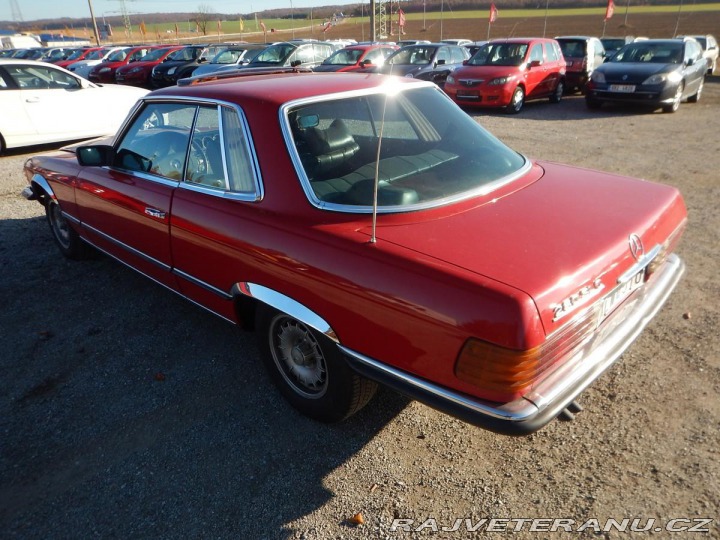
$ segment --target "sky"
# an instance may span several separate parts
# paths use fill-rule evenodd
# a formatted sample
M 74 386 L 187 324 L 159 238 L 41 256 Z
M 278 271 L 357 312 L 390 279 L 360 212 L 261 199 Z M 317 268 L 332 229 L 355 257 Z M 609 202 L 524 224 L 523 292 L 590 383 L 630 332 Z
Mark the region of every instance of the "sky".
M 321 5 L 335 5 L 347 3 L 349 0 L 342 1 L 330 0 L 177 0 L 125 0 L 125 6 L 131 17 L 136 13 L 195 12 L 201 4 L 208 6 L 216 13 L 248 13 L 261 10 L 293 6 L 298 7 L 307 7 Z M 69 17 L 74 18 L 84 18 L 90 16 L 89 0 L 15 0 L 25 22 L 41 19 Z M 105 15 L 119 15 L 122 8 L 122 0 L 90 0 L 97 19 Z M 13 21 L 12 0 L 0 0 L 0 21 Z

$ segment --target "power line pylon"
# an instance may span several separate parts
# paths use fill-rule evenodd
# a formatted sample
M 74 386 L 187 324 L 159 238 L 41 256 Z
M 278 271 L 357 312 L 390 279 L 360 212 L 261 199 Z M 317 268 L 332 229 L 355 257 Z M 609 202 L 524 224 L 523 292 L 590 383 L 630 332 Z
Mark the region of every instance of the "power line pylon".
M 17 0 L 10 0 L 11 12 L 13 22 L 23 22 L 23 17 Z

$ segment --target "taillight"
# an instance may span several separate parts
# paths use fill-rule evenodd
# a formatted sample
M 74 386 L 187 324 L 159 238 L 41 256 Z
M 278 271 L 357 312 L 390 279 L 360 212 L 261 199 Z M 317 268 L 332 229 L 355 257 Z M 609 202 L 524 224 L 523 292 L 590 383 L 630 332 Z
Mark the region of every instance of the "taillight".
M 477 339 L 468 339 L 459 355 L 455 368 L 455 374 L 459 379 L 476 386 L 481 394 L 488 399 L 496 401 L 509 401 L 526 393 L 549 372 L 550 368 L 562 361 L 568 359 L 591 338 L 597 325 L 598 308 L 596 304 L 582 312 L 574 319 L 550 336 L 543 344 L 532 349 L 520 351 L 497 346 Z

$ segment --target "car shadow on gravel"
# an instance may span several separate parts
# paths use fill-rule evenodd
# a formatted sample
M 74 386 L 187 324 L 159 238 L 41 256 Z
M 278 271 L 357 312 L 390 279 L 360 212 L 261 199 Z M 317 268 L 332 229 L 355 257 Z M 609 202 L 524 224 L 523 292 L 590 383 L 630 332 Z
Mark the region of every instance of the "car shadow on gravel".
M 3 309 L 0 313 L 0 347 L 4 352 L 0 361 L 0 434 L 0 526 L 8 537 L 72 537 L 81 530 L 84 536 L 123 537 L 291 538 L 294 534 L 288 524 L 319 509 L 336 496 L 324 486 L 324 478 L 343 467 L 406 407 L 408 400 L 383 389 L 365 409 L 343 424 L 323 425 L 301 416 L 282 399 L 263 370 L 252 333 L 243 332 L 182 299 L 106 256 L 79 263 L 63 259 L 53 243 L 44 218 L 0 220 L 0 239 L 4 247 L 2 268 L 7 277 L 0 286 Z M 343 524 L 350 515 L 337 515 L 337 524 Z

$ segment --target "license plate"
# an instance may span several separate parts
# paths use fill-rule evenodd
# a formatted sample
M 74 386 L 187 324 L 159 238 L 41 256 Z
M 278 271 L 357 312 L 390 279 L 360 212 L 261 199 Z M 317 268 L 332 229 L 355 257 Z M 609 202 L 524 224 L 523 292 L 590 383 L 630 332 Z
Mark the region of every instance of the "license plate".
M 619 285 L 602 299 L 601 304 L 601 311 L 599 321 L 601 322 L 609 315 L 634 291 L 640 288 L 645 281 L 645 268 L 643 268 L 630 278 L 630 279 Z
M 477 92 L 467 92 L 469 91 L 462 92 L 458 91 L 457 96 L 459 98 L 473 99 L 477 99 L 479 97 Z
M 614 92 L 625 93 L 631 93 L 635 91 L 635 85 L 620 85 L 612 84 L 614 85 L 610 85 L 610 91 Z

